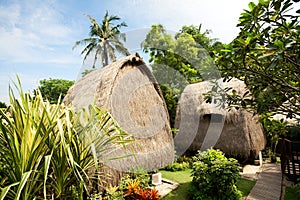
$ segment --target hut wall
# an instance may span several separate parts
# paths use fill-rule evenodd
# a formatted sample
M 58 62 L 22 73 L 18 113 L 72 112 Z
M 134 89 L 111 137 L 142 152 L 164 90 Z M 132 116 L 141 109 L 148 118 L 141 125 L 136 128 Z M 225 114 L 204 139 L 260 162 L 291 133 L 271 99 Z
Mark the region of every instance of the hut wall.
M 205 150 L 208 148 L 213 147 L 221 150 L 228 155 L 244 158 L 248 158 L 252 155 L 257 156 L 260 150 L 264 149 L 266 141 L 263 131 L 262 126 L 258 121 L 258 117 L 247 111 L 242 109 L 237 110 L 233 108 L 230 110 L 221 110 L 217 105 L 206 103 L 203 95 L 211 90 L 212 84 L 208 82 L 202 82 L 188 85 L 183 92 L 178 105 L 175 123 L 175 127 L 180 129 L 175 138 L 175 148 L 180 152 L 187 149 L 194 152 L 198 150 Z M 230 82 L 223 83 L 225 87 L 231 87 L 236 90 L 242 96 L 246 91 L 244 83 L 235 79 Z M 197 119 L 198 121 L 196 125 L 190 125 L 193 119 Z M 215 116 L 223 116 L 223 119 L 218 121 L 219 117 Z M 198 133 L 193 134 L 195 126 Z M 189 120 L 185 119 L 191 115 Z M 190 137 L 190 139 L 183 139 L 186 137 Z

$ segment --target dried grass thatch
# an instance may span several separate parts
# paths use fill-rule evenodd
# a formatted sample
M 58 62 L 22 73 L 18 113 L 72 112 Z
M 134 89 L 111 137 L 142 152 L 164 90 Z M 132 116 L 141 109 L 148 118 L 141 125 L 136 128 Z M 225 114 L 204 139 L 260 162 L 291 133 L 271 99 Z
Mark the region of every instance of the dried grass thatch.
M 205 98 L 205 94 L 210 91 L 214 85 L 211 81 L 206 81 L 189 85 L 185 88 L 181 96 L 177 110 L 177 114 L 174 127 L 179 128 L 179 132 L 175 139 L 175 147 L 177 152 L 183 153 L 187 150 L 194 151 L 201 150 L 205 150 L 212 147 L 222 150 L 226 154 L 243 158 L 249 158 L 250 154 L 256 157 L 260 150 L 264 149 L 266 142 L 262 126 L 258 121 L 258 117 L 247 111 L 233 108 L 229 111 L 226 109 L 221 109 L 218 103 L 206 103 Z M 223 88 L 233 88 L 239 95 L 243 95 L 246 91 L 245 84 L 241 81 L 234 79 L 228 82 L 224 82 L 221 78 L 217 83 Z
M 64 100 L 65 103 L 72 103 L 75 109 L 85 107 L 94 102 L 98 107 L 109 111 L 121 127 L 124 130 L 133 136 L 136 141 L 127 146 L 128 152 L 122 148 L 112 151 L 108 157 L 114 157 L 126 154 L 132 154 L 133 148 L 135 156 L 131 156 L 106 162 L 112 172 L 114 179 L 118 179 L 121 170 L 126 172 L 135 169 L 143 169 L 151 171 L 161 168 L 174 161 L 174 145 L 169 123 L 169 119 L 167 109 L 159 86 L 156 80 L 140 56 L 137 53 L 124 58 L 105 67 L 92 72 L 81 79 L 69 90 Z

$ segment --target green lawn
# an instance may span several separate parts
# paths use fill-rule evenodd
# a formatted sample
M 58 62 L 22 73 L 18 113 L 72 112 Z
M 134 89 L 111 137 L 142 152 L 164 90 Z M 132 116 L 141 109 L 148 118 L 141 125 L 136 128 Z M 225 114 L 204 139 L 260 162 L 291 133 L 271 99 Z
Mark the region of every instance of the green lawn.
M 294 189 L 290 187 L 286 187 L 285 191 L 284 200 L 300 200 L 300 198 L 297 193 L 293 190 Z
M 191 173 L 191 169 L 186 169 L 188 170 L 174 172 L 162 170 L 160 172 L 162 173 L 162 177 L 176 182 L 181 184 L 180 185 L 176 190 L 174 190 L 162 199 L 165 200 L 181 200 L 188 199 L 188 192 L 192 179 L 190 175 Z
M 243 196 L 247 196 L 248 195 L 255 184 L 256 182 L 254 181 L 242 178 L 239 180 L 238 180 L 237 184 L 237 188 L 242 192 Z
M 165 200 L 179 200 L 188 199 L 188 190 L 189 190 L 192 179 L 190 175 L 191 173 L 191 169 L 186 169 L 188 170 L 182 171 L 172 172 L 163 170 L 159 171 L 162 173 L 163 178 L 164 178 L 180 183 L 180 186 L 175 190 L 174 190 L 162 199 Z M 255 181 L 251 181 L 246 179 L 240 179 L 237 184 L 238 189 L 243 192 L 243 196 L 247 196 L 250 192 L 252 188 L 255 184 Z

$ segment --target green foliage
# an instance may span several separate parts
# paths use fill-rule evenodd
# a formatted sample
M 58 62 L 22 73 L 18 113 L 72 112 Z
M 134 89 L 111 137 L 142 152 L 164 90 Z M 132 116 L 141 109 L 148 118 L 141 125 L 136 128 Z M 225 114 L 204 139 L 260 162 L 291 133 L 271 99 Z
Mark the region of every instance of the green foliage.
M 111 117 L 109 113 L 100 110 L 93 106 L 76 113 L 71 109 L 61 104 L 51 104 L 47 101 L 44 101 L 41 93 L 37 90 L 34 98 L 29 93 L 24 93 L 20 83 L 15 85 L 19 93 L 20 98 L 16 98 L 11 87 L 10 90 L 10 115 L 0 110 L 0 155 L 2 167 L 1 172 L 0 189 L 1 187 L 0 199 L 20 199 L 24 200 L 29 199 L 69 199 L 77 197 L 82 200 L 84 195 L 89 196 L 91 192 L 99 187 L 91 188 L 92 183 L 98 183 L 98 179 L 102 177 L 99 171 L 99 167 L 104 161 L 97 158 L 106 152 L 106 150 L 129 142 L 129 136 L 120 130 L 116 123 Z
M 92 196 L 94 197 L 90 199 L 92 200 L 100 199 L 103 200 L 125 200 L 123 191 L 120 190 L 118 186 L 111 186 L 107 188 L 106 188 L 104 196 L 103 194 L 98 196 Z
M 126 42 L 126 38 L 125 34 L 120 33 L 120 28 L 128 26 L 123 22 L 119 24 L 115 25 L 114 24 L 115 21 L 119 21 L 120 19 L 118 16 L 114 15 L 109 16 L 108 11 L 106 13 L 100 25 L 94 18 L 89 15 L 85 15 L 90 19 L 91 24 L 89 37 L 82 40 L 76 42 L 73 49 L 79 45 L 86 45 L 86 47 L 82 50 L 81 54 L 85 54 L 84 61 L 86 60 L 89 55 L 94 54 L 94 58 L 93 69 L 95 68 L 95 65 L 99 55 L 102 61 L 102 66 L 105 66 L 109 64 L 109 60 L 113 62 L 116 61 L 116 57 L 115 53 L 116 51 L 124 55 L 129 55 L 129 51 L 123 45 L 122 41 Z M 84 71 L 87 72 L 89 71 Z
M 210 54 L 215 46 L 215 40 L 208 38 L 209 31 L 202 32 L 201 26 L 183 26 L 181 30 L 176 34 L 175 38 L 170 34 L 168 34 L 162 25 L 152 25 L 152 29 L 148 33 L 145 39 L 142 43 L 143 51 L 150 54 L 150 60 L 152 71 L 162 88 L 163 93 L 169 112 L 171 125 L 173 128 L 176 114 L 177 103 L 180 95 L 184 88 L 190 83 L 198 82 L 211 77 L 216 77 L 219 75 L 214 64 Z
M 122 191 L 125 190 L 128 184 L 133 181 L 138 181 L 139 183 L 139 187 L 142 187 L 140 188 L 145 189 L 149 187 L 151 182 L 151 180 L 150 175 L 146 172 L 148 171 L 143 170 L 133 171 L 130 175 L 125 175 L 125 176 L 121 178 L 121 180 L 119 184 L 119 186 Z
M 180 186 L 176 189 L 171 192 L 166 196 L 162 199 L 167 200 L 175 200 L 190 199 L 189 196 L 190 196 L 188 191 L 190 191 L 192 187 L 191 180 L 192 182 L 191 173 L 191 169 L 188 169 L 184 171 L 178 171 L 174 172 L 162 170 L 160 170 L 161 173 L 164 178 L 180 183 Z M 237 188 L 242 192 L 243 196 L 247 196 L 248 195 L 255 184 L 255 181 L 251 181 L 246 179 L 240 178 L 237 182 Z
M 280 140 L 284 137 L 286 137 L 287 131 L 288 133 L 287 122 L 282 120 L 277 120 L 271 119 L 271 114 L 267 113 L 260 116 L 260 121 L 261 121 L 265 131 L 265 135 L 267 136 L 267 140 L 270 147 L 272 151 L 272 154 L 275 154 L 277 145 Z
M 179 162 L 174 162 L 174 163 L 167 165 L 164 169 L 168 171 L 181 171 L 189 168 L 190 167 L 189 163 L 185 162 L 177 163 Z
M 286 187 L 284 196 L 284 200 L 299 200 L 300 198 L 299 199 L 300 195 L 300 189 L 299 184 L 291 187 Z
M 300 97 L 300 83 L 299 79 L 300 57 L 299 51 L 300 47 L 300 31 L 299 33 L 300 25 L 300 10 L 296 11 L 293 7 L 297 7 L 296 1 L 286 0 L 260 0 L 257 4 L 250 2 L 248 10 L 244 10 L 239 19 L 240 23 L 237 25 L 240 29 L 240 33 L 231 43 L 221 50 L 216 53 L 216 62 L 223 76 L 227 78 L 236 77 L 245 82 L 251 93 L 245 95 L 235 99 L 230 103 L 237 105 L 254 109 L 258 114 L 269 113 L 278 113 L 283 114 L 288 117 L 300 120 Z
M 142 43 L 143 51 L 150 54 L 150 63 L 154 74 L 158 80 L 165 84 L 169 84 L 173 88 L 175 85 L 179 89 L 178 83 L 182 84 L 186 81 L 190 83 L 201 81 L 203 79 L 217 74 L 210 74 L 214 72 L 214 64 L 208 52 L 213 45 L 214 41 L 207 36 L 209 32 L 207 31 L 202 33 L 201 28 L 201 24 L 199 27 L 191 26 L 185 26 L 176 34 L 175 39 L 169 34 L 166 31 L 162 25 L 152 25 L 152 29 L 151 29 Z M 166 66 L 174 70 L 166 70 Z
M 161 90 L 165 100 L 167 107 L 170 118 L 170 123 L 172 127 L 174 126 L 176 115 L 178 100 L 178 93 L 179 91 L 175 89 L 173 90 L 171 89 L 169 85 L 165 84 L 161 85 L 160 86 Z
M 81 73 L 83 78 L 85 75 L 86 77 L 86 75 L 95 70 L 97 69 L 94 68 L 92 69 L 87 69 Z
M 193 161 L 192 158 L 184 156 L 179 157 L 176 161 L 176 162 L 169 164 L 164 168 L 164 170 L 176 172 L 174 171 L 182 171 L 188 169 L 192 166 Z
M 7 108 L 7 107 L 6 103 L 0 101 L 0 109 L 3 108 Z
M 111 187 L 113 186 L 108 187 L 102 195 L 102 199 L 107 200 L 133 200 L 137 199 L 144 200 L 153 200 L 160 199 L 158 192 L 156 189 L 151 189 L 149 188 L 150 176 L 147 172 L 143 170 L 138 170 L 140 171 L 136 171 L 130 175 L 123 176 L 119 184 L 119 186 Z
M 40 81 L 40 85 L 38 88 L 41 93 L 42 93 L 43 97 L 47 99 L 49 102 L 54 104 L 58 103 L 59 98 L 63 99 L 67 93 L 67 92 L 69 89 L 75 82 L 73 81 L 61 79 L 53 79 L 49 78 L 51 79 L 45 79 Z
M 191 168 L 191 167 L 193 163 L 193 159 L 190 157 L 188 157 L 184 155 L 185 156 L 182 156 L 178 157 L 174 163 L 170 164 L 167 165 L 164 169 L 164 170 L 169 171 L 173 171 L 173 172 L 186 170 L 187 169 Z
M 194 161 L 192 169 L 192 178 L 193 176 L 192 184 L 192 188 L 190 193 L 193 199 L 208 199 L 215 200 L 239 199 L 242 197 L 241 193 L 237 188 L 236 183 L 240 176 L 239 173 L 239 166 L 238 161 L 232 158 L 227 159 L 221 151 L 217 150 L 210 149 L 210 150 L 202 152 L 199 151 L 197 155 L 193 157 Z
M 300 196 L 300 183 L 293 185 L 292 188 L 294 192 L 298 195 L 299 198 Z M 300 179 L 297 180 L 300 181 Z

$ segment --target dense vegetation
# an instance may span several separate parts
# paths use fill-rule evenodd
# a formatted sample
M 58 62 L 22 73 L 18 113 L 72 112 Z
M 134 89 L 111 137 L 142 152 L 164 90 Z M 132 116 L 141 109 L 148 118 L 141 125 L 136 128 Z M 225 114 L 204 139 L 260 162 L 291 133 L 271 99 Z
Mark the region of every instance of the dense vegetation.
M 201 26 L 183 26 L 181 30 L 173 38 L 171 34 L 167 33 L 163 25 L 152 25 L 151 29 L 142 43 L 143 51 L 150 54 L 150 62 L 153 73 L 160 85 L 167 104 L 167 106 L 170 116 L 171 125 L 173 128 L 176 114 L 176 108 L 181 93 L 187 84 L 193 83 L 212 78 L 218 78 L 219 75 L 216 67 L 210 54 L 213 55 L 212 50 L 221 45 L 208 37 L 210 31 L 202 31 Z
M 238 26 L 241 29 L 239 35 L 229 44 L 224 46 L 222 50 L 218 52 L 216 62 L 223 76 L 227 78 L 235 77 L 245 82 L 251 93 L 244 94 L 244 96 L 229 98 L 232 104 L 239 105 L 245 108 L 250 108 L 259 114 L 271 113 L 276 114 L 281 114 L 288 118 L 292 118 L 299 121 L 300 119 L 299 99 L 300 92 L 299 71 L 300 56 L 299 52 L 300 44 L 299 42 L 300 38 L 300 10 L 296 10 L 296 1 L 286 0 L 261 0 L 256 4 L 252 2 L 249 4 L 249 10 L 245 10 L 241 15 Z
M 0 199 L 33 199 L 37 198 L 52 199 L 82 199 L 98 192 L 99 186 L 93 187 L 90 186 L 101 183 L 99 178 L 102 176 L 100 167 L 105 160 L 99 160 L 101 154 L 108 159 L 105 155 L 106 151 L 113 146 L 119 146 L 128 142 L 129 135 L 125 134 L 111 117 L 109 113 L 100 110 L 93 106 L 79 112 L 75 112 L 71 109 L 60 104 L 51 104 L 43 99 L 41 94 L 37 89 L 35 97 L 23 92 L 20 85 L 16 85 L 20 98 L 16 98 L 12 89 L 10 89 L 10 106 L 7 112 L 0 110 L 0 164 L 1 168 L 0 179 L 0 189 L 1 187 Z

